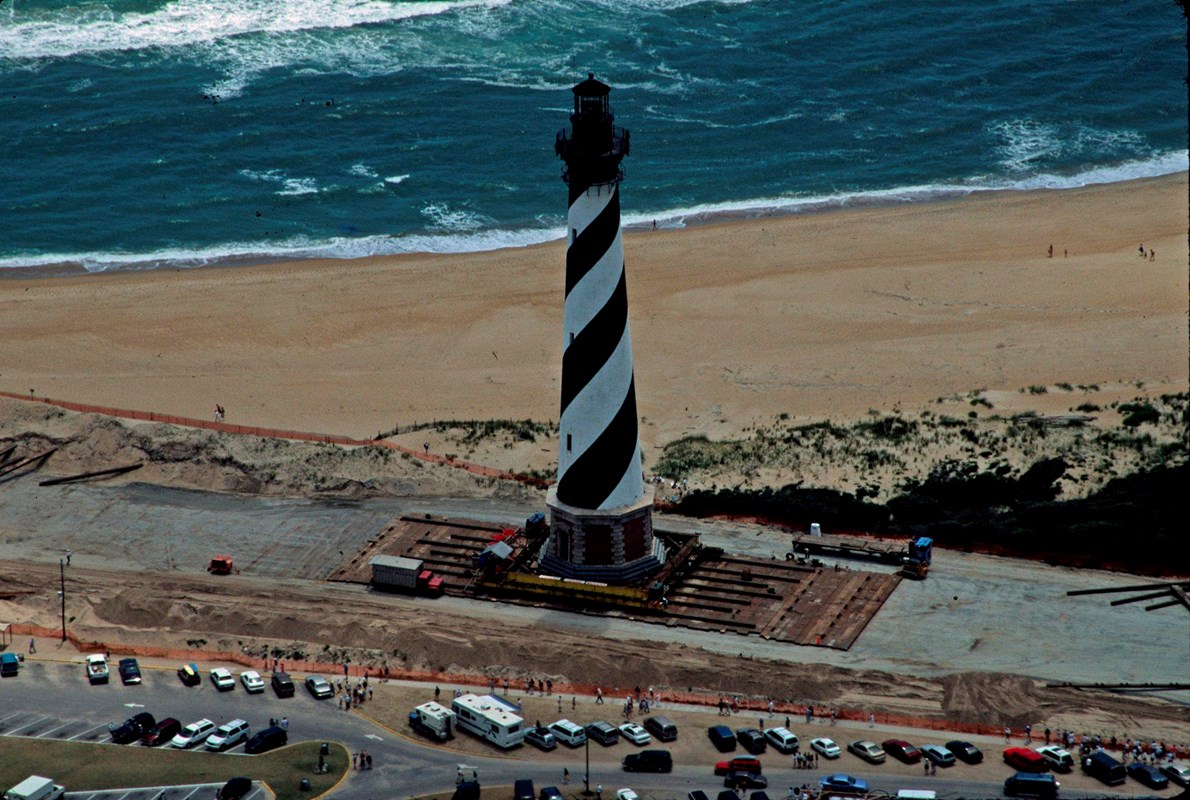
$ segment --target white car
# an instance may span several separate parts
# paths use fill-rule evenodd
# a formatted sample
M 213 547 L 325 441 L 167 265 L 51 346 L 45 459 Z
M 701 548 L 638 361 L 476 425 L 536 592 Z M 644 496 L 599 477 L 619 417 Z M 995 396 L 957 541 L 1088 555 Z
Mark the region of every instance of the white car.
M 811 748 L 826 758 L 831 759 L 838 758 L 841 754 L 841 748 L 832 740 L 828 738 L 816 738 L 810 741 Z
M 618 800 L 639 800 L 638 794 L 630 788 L 623 788 L 618 790 L 616 796 Z
M 225 668 L 215 668 L 210 671 L 210 679 L 219 691 L 229 691 L 234 689 L 235 685 L 235 680 L 231 672 Z
M 1179 764 L 1169 764 L 1161 768 L 1162 772 L 1171 782 L 1184 787 L 1190 785 L 1190 767 Z
M 251 670 L 240 674 L 241 681 L 246 691 L 250 693 L 259 693 L 264 691 L 265 687 L 265 682 L 257 671 Z
M 171 741 L 172 746 L 179 749 L 188 749 L 202 743 L 215 731 L 217 726 L 209 719 L 204 718 L 184 726 L 181 730 Z
M 634 744 L 641 746 L 649 745 L 651 741 L 651 735 L 641 726 L 631 722 L 627 722 L 620 725 L 618 729 L 623 737 Z
M 1071 771 L 1075 763 L 1071 754 L 1064 749 L 1056 745 L 1046 745 L 1036 748 L 1037 752 L 1045 758 L 1052 770 L 1060 772 L 1067 772 Z
M 248 737 L 249 731 L 249 725 L 245 720 L 235 719 L 220 726 L 206 739 L 206 746 L 207 750 L 220 751 L 225 750 L 234 746 Z

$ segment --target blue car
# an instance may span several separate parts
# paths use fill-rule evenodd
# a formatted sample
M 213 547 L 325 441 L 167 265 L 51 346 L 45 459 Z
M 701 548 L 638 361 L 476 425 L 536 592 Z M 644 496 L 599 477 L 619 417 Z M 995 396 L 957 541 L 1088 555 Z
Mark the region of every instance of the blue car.
M 844 774 L 834 774 L 823 777 L 820 781 L 823 793 L 859 795 L 865 795 L 868 791 L 868 784 L 863 779 Z
M 1167 788 L 1169 784 L 1167 776 L 1157 767 L 1137 762 L 1132 762 L 1126 766 L 1127 775 L 1152 789 L 1159 790 Z

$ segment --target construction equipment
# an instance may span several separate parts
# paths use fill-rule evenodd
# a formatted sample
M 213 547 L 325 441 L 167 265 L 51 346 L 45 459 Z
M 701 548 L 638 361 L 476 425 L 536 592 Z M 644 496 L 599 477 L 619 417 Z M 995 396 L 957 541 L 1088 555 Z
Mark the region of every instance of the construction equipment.
M 207 569 L 208 572 L 215 575 L 228 575 L 234 573 L 234 566 L 232 557 L 228 555 L 217 555 L 210 560 Z
M 902 563 L 901 574 L 905 577 L 918 580 L 923 580 L 927 577 L 932 558 L 932 539 L 928 537 L 919 537 L 909 542 L 906 555 Z

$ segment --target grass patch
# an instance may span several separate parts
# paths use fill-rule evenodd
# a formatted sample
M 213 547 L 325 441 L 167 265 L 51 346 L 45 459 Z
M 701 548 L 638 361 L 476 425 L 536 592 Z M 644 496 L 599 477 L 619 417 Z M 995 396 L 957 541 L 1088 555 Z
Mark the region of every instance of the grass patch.
M 321 776 L 314 773 L 318 760 L 319 742 L 302 742 L 260 756 L 240 757 L 201 751 L 149 748 L 136 745 L 120 746 L 9 737 L 4 740 L 4 758 L 0 760 L 0 786 L 12 786 L 34 773 L 50 777 L 71 792 L 145 786 L 224 782 L 232 777 L 243 776 L 268 783 L 280 800 L 309 800 L 329 790 L 349 769 L 350 754 L 342 745 L 332 742 L 326 761 L 331 770 Z M 302 778 L 309 778 L 312 788 L 309 792 L 300 791 L 297 786 Z

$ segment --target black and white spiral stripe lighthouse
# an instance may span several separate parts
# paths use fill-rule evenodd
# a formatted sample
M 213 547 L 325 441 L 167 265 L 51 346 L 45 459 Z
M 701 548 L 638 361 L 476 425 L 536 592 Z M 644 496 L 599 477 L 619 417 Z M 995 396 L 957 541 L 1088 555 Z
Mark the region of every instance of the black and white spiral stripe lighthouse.
M 659 567 L 662 554 L 652 532 L 652 489 L 643 482 L 620 217 L 619 185 L 623 177 L 620 161 L 629 154 L 629 130 L 615 126 L 609 103 L 610 87 L 590 76 L 573 88 L 574 104 L 570 127 L 557 133 L 555 150 L 565 163 L 562 174 L 569 192 L 558 482 L 548 492 L 547 503 L 551 512 L 551 534 L 541 566 L 563 576 L 622 582 L 638 579 Z

